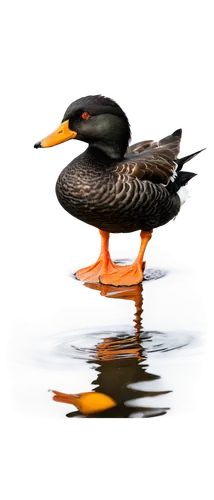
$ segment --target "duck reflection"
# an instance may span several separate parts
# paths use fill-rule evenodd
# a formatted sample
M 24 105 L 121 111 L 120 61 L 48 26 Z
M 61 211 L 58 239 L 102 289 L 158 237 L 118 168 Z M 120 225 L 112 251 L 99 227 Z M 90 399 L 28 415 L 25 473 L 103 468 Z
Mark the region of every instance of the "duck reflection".
M 15 332 L 9 344 L 8 351 L 9 370 L 15 382 L 13 392 L 14 406 L 20 414 L 50 418 L 64 418 L 69 416 L 78 420 L 141 420 L 163 416 L 172 416 L 185 412 L 194 407 L 193 388 L 202 370 L 202 357 L 205 352 L 206 338 L 206 323 L 201 299 L 191 289 L 190 279 L 193 273 L 187 266 L 181 265 L 162 256 L 155 256 L 152 265 L 154 279 L 139 285 L 118 288 L 99 284 L 88 284 L 88 292 L 94 292 L 108 302 L 104 307 L 66 307 L 45 321 L 34 325 L 22 322 L 16 322 Z M 60 402 L 60 391 L 79 398 L 83 393 L 99 393 L 110 398 L 115 404 L 107 409 L 103 408 L 104 400 L 102 398 L 102 411 L 97 411 L 100 406 L 100 399 L 93 408 L 93 400 L 87 397 L 87 404 L 91 414 L 81 414 L 81 399 L 75 407 L 75 399 L 70 398 L 73 404 L 65 404 L 65 395 Z M 161 271 L 161 279 L 157 278 L 156 270 Z M 155 271 L 155 258 L 158 262 Z
M 170 256 L 159 252 L 151 251 L 148 259 L 147 282 L 131 287 L 116 287 L 99 284 L 85 283 L 84 288 L 113 303 L 119 301 L 123 302 L 130 301 L 133 305 L 133 319 L 135 334 L 121 339 L 122 337 L 106 338 L 97 346 L 96 353 L 99 365 L 96 382 L 101 390 L 105 392 L 106 386 L 111 387 L 111 394 L 118 404 L 111 412 L 107 411 L 102 415 L 96 415 L 96 419 L 105 418 L 127 418 L 140 419 L 164 416 L 172 416 L 193 409 L 196 405 L 193 395 L 193 387 L 202 370 L 201 358 L 204 353 L 206 342 L 206 323 L 201 299 L 191 290 L 190 279 L 193 274 L 192 270 L 187 266 L 174 261 Z M 115 257 L 120 259 L 122 265 L 130 264 L 130 251 L 114 252 Z M 78 287 L 83 285 L 76 280 L 73 274 L 73 280 Z M 67 276 L 73 272 L 77 266 L 67 271 Z M 134 412 L 130 411 L 133 406 Z
M 87 416 L 87 420 L 128 420 L 130 415 L 130 409 L 122 404 L 126 401 L 129 401 L 132 396 L 132 390 L 127 386 L 131 383 L 148 382 L 152 383 L 162 377 L 151 373 L 147 373 L 146 355 L 144 351 L 141 336 L 143 329 L 143 320 L 145 289 L 143 285 L 136 285 L 132 287 L 121 287 L 116 292 L 114 286 L 98 284 L 89 284 L 89 292 L 96 292 L 101 298 L 109 300 L 110 303 L 121 302 L 131 302 L 133 305 L 133 313 L 132 317 L 135 333 L 130 336 L 109 338 L 105 338 L 97 345 L 96 352 L 96 358 L 99 362 L 99 368 L 96 369 L 97 375 L 96 384 L 101 392 L 108 392 L 111 387 L 111 397 L 117 402 L 117 406 L 108 410 L 103 413 Z M 160 397 L 171 393 L 171 390 L 158 390 L 146 392 L 146 396 L 152 398 Z M 160 407 L 158 410 L 158 416 L 164 416 L 165 412 L 168 408 Z M 148 407 L 146 409 L 149 414 L 157 413 L 157 408 Z M 141 391 L 135 391 L 135 395 L 142 395 Z M 144 361 L 144 368 L 140 365 L 139 361 Z M 95 360 L 91 360 L 87 362 L 90 364 Z

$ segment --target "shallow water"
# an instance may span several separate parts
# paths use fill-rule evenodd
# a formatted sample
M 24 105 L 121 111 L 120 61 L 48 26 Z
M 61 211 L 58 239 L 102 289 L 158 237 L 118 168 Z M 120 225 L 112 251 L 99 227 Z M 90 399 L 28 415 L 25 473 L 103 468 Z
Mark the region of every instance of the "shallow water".
M 71 312 L 73 313 L 72 328 L 52 334 L 29 337 L 28 345 L 26 337 L 23 343 L 27 346 L 27 351 L 21 357 L 19 348 L 19 377 L 23 378 L 27 375 L 36 387 L 32 400 L 32 388 L 25 381 L 25 390 L 16 394 L 20 406 L 29 412 L 31 400 L 31 412 L 35 415 L 46 411 L 50 414 L 65 415 L 69 418 L 79 417 L 90 418 L 133 418 L 152 417 L 166 415 L 174 409 L 183 410 L 182 405 L 186 404 L 186 393 L 190 392 L 195 374 L 195 364 L 200 365 L 200 331 L 193 319 L 191 311 L 186 315 L 181 303 L 188 300 L 183 291 L 180 303 L 183 318 L 174 315 L 178 308 L 178 303 L 173 311 L 173 295 L 175 288 L 175 277 L 163 270 L 155 269 L 145 269 L 145 280 L 142 285 L 118 288 L 99 284 L 85 284 L 78 282 L 72 274 L 69 279 L 69 285 L 73 293 Z M 20 358 L 31 365 L 20 372 Z M 79 302 L 81 314 L 76 321 L 74 311 Z M 180 290 L 181 282 L 177 276 L 176 290 Z M 128 308 L 131 303 L 135 306 L 131 313 Z M 94 315 L 90 316 L 89 309 L 93 309 Z M 50 407 L 51 395 L 54 400 Z M 147 305 L 144 296 L 148 298 Z M 53 393 L 47 393 L 51 388 Z M 189 371 L 190 377 L 186 378 Z M 157 307 L 157 296 L 159 309 Z

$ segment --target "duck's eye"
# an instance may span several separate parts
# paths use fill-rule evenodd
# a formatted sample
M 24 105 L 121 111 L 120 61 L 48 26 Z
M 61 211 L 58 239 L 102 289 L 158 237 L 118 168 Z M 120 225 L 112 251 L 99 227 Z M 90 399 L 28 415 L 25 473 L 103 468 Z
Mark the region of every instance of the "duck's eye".
M 90 115 L 88 112 L 83 112 L 82 115 L 81 115 L 84 120 L 85 120 L 89 119 Z

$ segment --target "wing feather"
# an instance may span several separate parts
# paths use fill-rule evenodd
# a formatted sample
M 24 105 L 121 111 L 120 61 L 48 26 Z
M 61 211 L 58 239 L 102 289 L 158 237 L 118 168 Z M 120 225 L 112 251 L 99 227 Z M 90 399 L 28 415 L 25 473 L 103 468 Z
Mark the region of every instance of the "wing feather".
M 117 164 L 116 171 L 118 174 L 127 175 L 140 180 L 149 180 L 155 183 L 160 183 L 166 185 L 176 176 L 177 162 L 177 156 L 180 150 L 181 130 L 178 130 L 171 135 L 166 137 L 161 140 L 156 142 L 152 141 L 142 141 L 141 143 L 137 143 L 129 147 L 126 155 L 122 161 Z

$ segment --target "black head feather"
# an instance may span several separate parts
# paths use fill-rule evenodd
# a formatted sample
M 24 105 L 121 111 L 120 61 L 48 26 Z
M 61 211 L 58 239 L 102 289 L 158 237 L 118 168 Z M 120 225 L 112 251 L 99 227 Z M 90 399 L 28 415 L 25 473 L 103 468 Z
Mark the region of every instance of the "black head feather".
M 114 100 L 104 96 L 100 95 L 91 95 L 84 97 L 80 98 L 73 102 L 67 109 L 63 117 L 63 121 L 68 119 L 71 114 L 73 115 L 82 111 L 87 111 L 91 114 L 96 115 L 101 113 L 103 114 L 107 113 L 112 114 L 123 117 L 128 121 L 127 117 L 122 109 Z
M 77 131 L 77 135 L 76 139 L 88 142 L 91 147 L 95 147 L 102 150 L 106 155 L 113 159 L 121 159 L 124 155 L 127 149 L 131 134 L 128 118 L 120 106 L 113 100 L 107 97 L 100 95 L 96 95 L 92 96 L 87 96 L 74 101 L 67 109 L 63 117 L 63 121 L 69 120 L 69 129 Z M 86 121 L 82 120 L 82 113 L 87 111 L 91 117 Z

